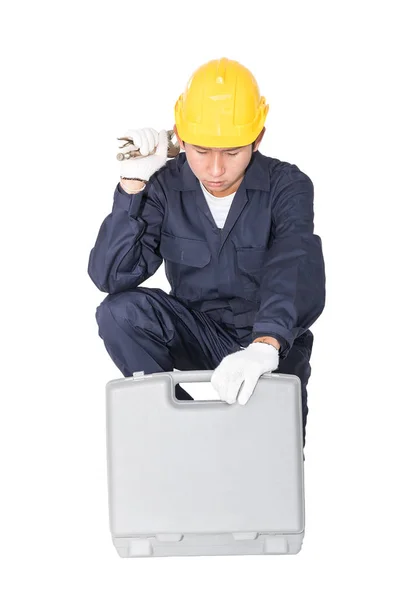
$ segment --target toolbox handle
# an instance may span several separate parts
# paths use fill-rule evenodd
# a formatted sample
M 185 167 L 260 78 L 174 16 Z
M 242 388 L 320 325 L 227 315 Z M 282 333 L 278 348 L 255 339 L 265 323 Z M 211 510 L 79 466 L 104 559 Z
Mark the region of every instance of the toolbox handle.
M 173 380 L 175 385 L 179 383 L 190 382 L 210 382 L 212 376 L 214 372 L 213 370 L 193 370 L 189 371 L 178 371 L 168 372 L 168 374 Z
M 185 383 L 210 382 L 214 371 L 212 370 L 193 370 L 189 371 L 168 372 L 166 374 L 170 377 L 172 385 L 172 389 L 175 390 L 175 386 L 180 383 Z M 173 392 L 172 400 L 175 406 L 182 408 L 187 407 L 191 408 L 195 406 L 206 406 L 209 410 L 212 406 L 217 407 L 222 405 L 229 407 L 230 405 L 220 399 L 203 401 L 189 400 L 178 400 Z

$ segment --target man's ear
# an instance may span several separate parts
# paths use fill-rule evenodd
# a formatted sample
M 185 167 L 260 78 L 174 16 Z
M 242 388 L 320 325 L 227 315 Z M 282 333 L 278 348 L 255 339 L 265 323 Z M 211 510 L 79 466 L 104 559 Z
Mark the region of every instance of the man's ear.
M 263 138 L 265 132 L 265 128 L 264 126 L 262 130 L 256 139 L 254 143 L 253 150 L 253 152 L 256 152 Z
M 184 143 L 181 139 L 178 133 L 177 128 L 175 123 L 173 129 L 176 137 L 182 150 L 184 150 Z

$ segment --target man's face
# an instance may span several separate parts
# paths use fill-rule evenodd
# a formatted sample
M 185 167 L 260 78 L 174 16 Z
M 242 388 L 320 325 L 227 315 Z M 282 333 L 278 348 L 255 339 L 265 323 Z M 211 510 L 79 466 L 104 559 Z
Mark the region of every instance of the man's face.
M 186 157 L 190 167 L 194 174 L 211 194 L 217 197 L 223 197 L 233 193 L 237 190 L 244 176 L 245 171 L 251 159 L 253 151 L 256 151 L 263 136 L 264 129 L 257 139 L 253 149 L 251 144 L 235 148 L 207 148 L 186 143 L 183 145 L 182 141 L 178 138 L 182 147 L 186 153 Z

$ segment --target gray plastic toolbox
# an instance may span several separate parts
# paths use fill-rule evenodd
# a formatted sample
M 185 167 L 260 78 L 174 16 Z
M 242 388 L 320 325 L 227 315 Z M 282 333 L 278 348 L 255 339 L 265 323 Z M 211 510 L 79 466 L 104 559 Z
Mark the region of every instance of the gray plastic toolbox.
M 210 382 L 213 371 L 181 371 L 149 374 L 138 372 L 131 377 L 113 380 L 106 385 L 107 423 L 107 454 L 110 528 L 114 545 L 121 557 L 277 554 L 294 554 L 300 551 L 304 534 L 304 475 L 300 379 L 296 375 L 265 374 L 259 380 L 252 396 L 244 407 L 236 403 L 231 405 L 219 400 L 176 400 L 175 384 L 189 382 Z

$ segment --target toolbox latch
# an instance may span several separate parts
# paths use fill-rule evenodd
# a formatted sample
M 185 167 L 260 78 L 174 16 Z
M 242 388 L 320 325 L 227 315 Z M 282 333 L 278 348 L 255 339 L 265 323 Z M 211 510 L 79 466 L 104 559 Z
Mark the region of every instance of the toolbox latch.
M 178 542 L 182 540 L 184 536 L 183 535 L 183 534 L 167 533 L 169 534 L 157 534 L 156 537 L 157 541 L 164 542 Z
M 251 540 L 255 540 L 258 536 L 258 532 L 238 532 L 232 534 L 234 539 L 237 541 Z
M 136 371 L 138 372 L 133 372 L 133 379 L 135 380 L 144 379 L 144 371 Z

